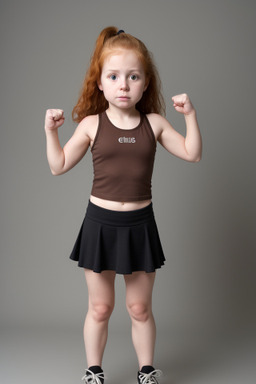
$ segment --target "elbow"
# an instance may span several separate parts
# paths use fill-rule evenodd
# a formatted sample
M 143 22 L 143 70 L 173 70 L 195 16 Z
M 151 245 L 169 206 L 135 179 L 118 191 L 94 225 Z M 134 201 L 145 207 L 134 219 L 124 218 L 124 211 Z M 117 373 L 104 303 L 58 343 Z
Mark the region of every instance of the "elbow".
M 51 169 L 51 174 L 54 176 L 58 176 L 58 173 L 55 171 Z
M 203 154 L 200 154 L 197 156 L 189 159 L 188 161 L 194 163 L 199 163 L 201 161 L 202 155 Z
M 53 176 L 57 176 L 61 175 L 67 171 L 65 168 L 65 164 L 61 164 L 63 163 L 59 164 L 49 164 L 50 169 L 51 173 Z
M 193 162 L 196 163 L 200 162 L 202 158 L 202 149 L 201 149 L 197 156 L 194 158 Z
M 202 155 L 198 156 L 194 161 L 194 163 L 197 163 L 201 161 Z
M 62 174 L 62 172 L 58 171 L 55 170 L 51 168 L 50 171 L 51 169 L 51 174 L 54 176 L 58 176 Z

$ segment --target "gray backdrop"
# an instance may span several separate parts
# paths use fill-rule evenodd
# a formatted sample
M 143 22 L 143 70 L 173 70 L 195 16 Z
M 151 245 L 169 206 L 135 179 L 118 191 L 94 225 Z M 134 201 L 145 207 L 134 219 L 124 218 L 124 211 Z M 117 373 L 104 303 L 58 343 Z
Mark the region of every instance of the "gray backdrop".
M 62 177 L 53 177 L 49 170 L 45 153 L 44 116 L 46 108 L 64 108 L 67 121 L 59 133 L 63 145 L 75 129 L 71 116 L 96 38 L 101 29 L 110 25 L 115 25 L 143 40 L 154 55 L 162 80 L 167 106 L 167 117 L 177 130 L 184 134 L 184 120 L 172 107 L 171 96 L 187 91 L 196 107 L 204 144 L 203 160 L 198 164 L 190 164 L 175 158 L 158 145 L 153 181 L 153 201 L 160 233 L 167 260 L 166 265 L 158 274 L 154 296 L 154 308 L 159 328 L 217 331 L 231 327 L 238 330 L 253 326 L 255 315 L 255 157 L 255 2 L 247 0 L 191 0 L 158 1 L 152 0 L 123 1 L 11 0 L 2 0 L 0 8 L 1 48 L 1 271 L 0 287 L 2 327 L 82 325 L 87 303 L 87 292 L 82 270 L 69 260 L 69 255 L 82 222 L 90 192 L 92 179 L 91 155 L 89 151 L 77 167 Z M 124 303 L 124 280 L 119 276 L 116 283 L 117 301 L 111 325 L 122 328 L 129 322 Z

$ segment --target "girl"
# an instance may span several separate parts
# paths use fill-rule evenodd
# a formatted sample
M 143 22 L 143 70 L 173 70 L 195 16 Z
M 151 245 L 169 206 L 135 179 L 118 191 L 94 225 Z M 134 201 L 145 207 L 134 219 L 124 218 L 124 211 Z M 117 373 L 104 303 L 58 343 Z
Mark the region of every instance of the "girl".
M 114 307 L 114 284 L 116 273 L 123 274 L 126 285 L 126 302 L 132 325 L 132 339 L 138 358 L 139 368 L 137 376 L 138 384 L 156 384 L 161 371 L 154 369 L 153 362 L 156 330 L 152 309 L 152 293 L 156 270 L 162 266 L 165 260 L 156 225 L 151 200 L 151 180 L 157 141 L 173 155 L 191 162 L 198 162 L 201 157 L 201 139 L 194 107 L 186 93 L 172 97 L 174 109 L 184 115 L 186 124 L 186 138 L 179 134 L 162 115 L 164 111 L 164 102 L 160 92 L 160 83 L 157 72 L 150 54 L 144 44 L 136 38 L 114 27 L 103 29 L 98 38 L 77 104 L 73 111 L 73 118 L 79 125 L 70 139 L 62 149 L 58 137 L 58 129 L 64 122 L 63 110 L 51 109 L 46 111 L 45 128 L 47 143 L 47 156 L 52 175 L 59 175 L 68 171 L 80 161 L 90 146 L 93 160 L 94 176 L 92 190 L 84 221 L 70 258 L 78 262 L 79 267 L 84 268 L 89 297 L 88 311 L 84 327 L 84 339 L 88 368 L 83 379 L 85 383 L 96 384 L 104 384 L 104 375 L 101 366 L 108 333 L 108 322 Z

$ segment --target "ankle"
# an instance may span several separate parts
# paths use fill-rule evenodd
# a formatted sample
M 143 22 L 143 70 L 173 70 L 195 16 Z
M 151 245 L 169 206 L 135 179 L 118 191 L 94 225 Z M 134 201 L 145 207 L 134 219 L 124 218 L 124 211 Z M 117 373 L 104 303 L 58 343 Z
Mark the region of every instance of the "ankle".
M 148 374 L 154 371 L 156 369 L 152 366 L 148 365 L 143 365 L 140 371 L 140 372 Z
M 89 370 L 95 374 L 102 373 L 103 371 L 101 367 L 96 365 L 92 366 L 91 366 L 87 369 Z

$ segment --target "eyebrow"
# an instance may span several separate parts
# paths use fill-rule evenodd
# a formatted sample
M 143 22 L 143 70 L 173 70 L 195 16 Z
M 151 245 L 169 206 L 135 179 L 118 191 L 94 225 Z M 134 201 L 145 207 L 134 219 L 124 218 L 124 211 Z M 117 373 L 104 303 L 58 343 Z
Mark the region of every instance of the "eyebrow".
M 128 72 L 143 72 L 143 71 L 137 68 L 133 68 L 133 69 L 128 70 Z M 106 69 L 106 72 L 119 72 L 122 70 L 116 69 Z

